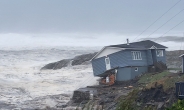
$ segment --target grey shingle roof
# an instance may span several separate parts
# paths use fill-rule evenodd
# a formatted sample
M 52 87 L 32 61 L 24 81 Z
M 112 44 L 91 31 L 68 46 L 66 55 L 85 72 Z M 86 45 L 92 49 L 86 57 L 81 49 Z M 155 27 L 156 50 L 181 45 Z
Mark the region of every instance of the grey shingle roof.
M 129 43 L 129 45 L 125 44 L 113 45 L 107 46 L 109 47 L 113 47 L 126 48 L 140 48 L 145 49 L 143 48 L 147 49 L 153 47 L 151 46 L 155 46 L 157 48 L 167 48 L 167 47 L 157 43 L 150 40 L 147 40 L 138 42 Z

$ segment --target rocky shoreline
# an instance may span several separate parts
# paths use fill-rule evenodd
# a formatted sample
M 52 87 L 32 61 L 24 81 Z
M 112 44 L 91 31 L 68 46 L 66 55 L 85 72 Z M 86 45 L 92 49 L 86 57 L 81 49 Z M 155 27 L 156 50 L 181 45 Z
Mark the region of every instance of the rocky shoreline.
M 57 62 L 50 63 L 45 65 L 45 66 L 40 69 L 42 70 L 49 69 L 58 70 L 56 69 L 61 69 L 61 68 L 69 66 L 82 65 L 90 64 L 90 60 L 98 53 L 96 52 L 94 53 L 92 53 L 80 55 L 75 57 L 71 59 L 64 59 Z

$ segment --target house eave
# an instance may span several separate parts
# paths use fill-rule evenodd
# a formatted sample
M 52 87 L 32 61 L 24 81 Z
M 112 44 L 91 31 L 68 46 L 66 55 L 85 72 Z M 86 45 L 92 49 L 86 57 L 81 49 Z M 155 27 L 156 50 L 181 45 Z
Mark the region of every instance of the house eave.
M 165 49 L 169 47 L 162 48 L 159 48 L 154 45 L 150 48 L 148 49 Z
M 158 49 L 168 49 L 166 48 L 155 48 Z M 153 49 L 151 48 L 150 48 L 148 49 Z
M 123 50 L 125 48 L 113 47 L 106 46 L 102 48 L 90 61 L 91 61 L 97 57 L 102 51 L 108 47 L 108 48 L 121 49 Z
M 106 47 L 107 46 L 103 47 L 93 58 L 89 61 L 91 61 L 97 57 Z
M 184 55 L 184 54 L 183 54 L 178 57 L 183 57 Z

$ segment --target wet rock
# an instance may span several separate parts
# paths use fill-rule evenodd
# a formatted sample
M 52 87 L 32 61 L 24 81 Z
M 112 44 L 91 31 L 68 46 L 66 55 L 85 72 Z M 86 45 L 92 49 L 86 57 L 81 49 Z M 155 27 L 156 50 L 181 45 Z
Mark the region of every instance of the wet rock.
M 16 106 L 15 105 L 2 102 L 0 102 L 0 106 L 1 110 L 3 109 L 6 110 L 10 110 L 16 108 Z M 17 107 L 17 109 L 18 109 L 18 108 Z
M 168 96 L 169 95 L 165 92 L 164 91 L 162 86 L 157 86 L 154 88 L 152 88 L 148 90 L 142 91 L 138 99 L 139 100 L 143 100 L 143 103 L 145 103 L 149 101 L 154 100 L 156 102 L 160 102 L 165 101 Z
M 52 70 L 60 69 L 64 67 L 67 67 L 71 60 L 69 59 L 66 59 L 53 63 L 48 64 L 41 68 L 41 70 L 48 69 L 54 69 Z
M 90 100 L 90 92 L 87 90 L 81 89 L 77 89 L 79 90 L 75 90 L 73 94 L 72 100 L 76 103 L 80 103 L 85 100 Z
M 60 103 L 55 106 L 58 108 L 66 108 L 68 106 L 65 104 L 60 104 Z
M 156 103 L 149 102 L 145 104 L 149 106 L 151 105 L 154 106 L 155 104 Z
M 141 106 L 141 103 L 139 102 L 137 102 L 137 106 Z
M 159 102 L 157 108 L 157 110 L 159 110 L 164 106 L 164 102 Z
M 41 70 L 50 69 L 51 69 L 55 70 L 60 69 L 64 67 L 78 65 L 86 64 L 90 64 L 90 62 L 89 62 L 97 53 L 96 52 L 94 53 L 85 54 L 77 56 L 72 59 L 64 59 L 60 61 L 52 63 L 50 63 L 41 68 Z
M 109 103 L 105 109 L 108 110 L 116 110 L 116 107 L 117 103 L 113 102 L 110 104 Z
M 114 101 L 114 100 L 110 98 L 106 98 L 104 101 L 104 103 L 109 103 Z

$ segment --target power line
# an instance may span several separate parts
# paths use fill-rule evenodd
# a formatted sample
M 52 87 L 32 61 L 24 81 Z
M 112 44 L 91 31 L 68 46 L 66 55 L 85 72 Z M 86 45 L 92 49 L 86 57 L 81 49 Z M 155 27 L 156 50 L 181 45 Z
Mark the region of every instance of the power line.
M 161 38 L 163 36 L 172 30 L 176 27 L 184 22 L 184 20 L 183 20 L 177 24 L 173 27 L 163 34 L 162 33 Z
M 174 18 L 183 11 L 184 11 L 184 9 L 183 9 L 180 11 L 172 17 L 167 21 L 154 31 L 148 36 L 147 35 L 147 39 L 149 37 L 157 31 L 166 24 Z
M 180 2 L 182 1 L 180 0 L 177 2 L 170 8 L 164 13 L 159 17 L 150 25 L 143 31 L 137 36 L 136 37 L 133 41 L 134 41 L 141 35 L 146 31 L 153 25 L 166 14 L 173 8 Z

